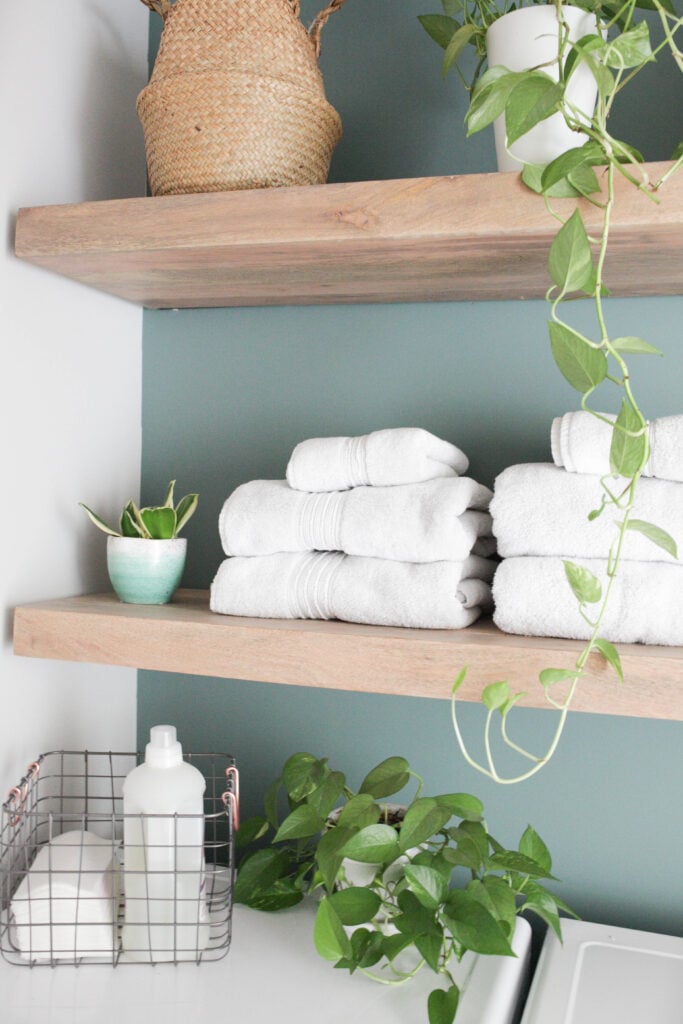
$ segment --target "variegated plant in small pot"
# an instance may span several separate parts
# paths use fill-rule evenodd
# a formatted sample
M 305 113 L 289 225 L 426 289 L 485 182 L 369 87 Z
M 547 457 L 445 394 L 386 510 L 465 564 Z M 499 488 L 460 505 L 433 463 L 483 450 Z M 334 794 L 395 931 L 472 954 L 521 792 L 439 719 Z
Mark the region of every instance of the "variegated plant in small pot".
M 165 604 L 170 601 L 180 582 L 186 561 L 187 541 L 178 535 L 195 511 L 198 503 L 198 495 L 194 493 L 186 495 L 174 506 L 175 479 L 169 482 L 164 505 L 140 508 L 131 498 L 124 507 L 120 517 L 118 530 L 113 528 L 87 506 L 80 503 L 93 523 L 107 535 L 107 565 L 111 583 L 120 600 L 126 603 L 145 604 Z

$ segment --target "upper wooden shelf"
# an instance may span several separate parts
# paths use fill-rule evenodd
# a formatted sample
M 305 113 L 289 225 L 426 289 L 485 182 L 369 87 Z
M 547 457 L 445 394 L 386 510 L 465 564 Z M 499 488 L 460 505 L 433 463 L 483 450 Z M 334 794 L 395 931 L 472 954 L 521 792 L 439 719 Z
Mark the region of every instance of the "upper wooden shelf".
M 450 176 L 194 195 L 117 200 L 19 210 L 16 233 L 16 253 L 22 259 L 150 308 L 413 301 L 518 299 L 543 297 L 548 286 L 547 255 L 557 225 L 540 199 L 522 185 L 516 173 Z M 606 276 L 611 295 L 644 296 L 683 293 L 683 174 L 668 181 L 659 206 L 619 177 Z M 598 226 L 600 212 L 589 202 L 581 202 L 589 230 Z M 670 164 L 646 164 L 651 179 L 656 181 Z M 567 200 L 555 203 L 557 210 L 568 209 Z
M 460 695 L 463 700 L 478 701 L 484 685 L 506 677 L 514 689 L 530 691 L 522 705 L 545 708 L 537 678 L 541 668 L 572 666 L 582 645 L 573 641 L 504 635 L 487 620 L 461 631 L 401 629 L 358 625 L 339 621 L 244 619 L 210 613 L 207 591 L 180 590 L 171 604 L 162 607 L 123 604 L 112 594 L 70 598 L 17 607 L 14 620 L 14 652 L 19 655 L 130 666 L 152 670 L 357 691 L 449 699 L 454 678 L 465 664 L 470 668 Z M 623 686 L 601 658 L 591 658 L 591 673 L 571 706 L 578 711 L 656 718 L 683 720 L 683 649 L 623 644 L 620 649 L 625 678 Z

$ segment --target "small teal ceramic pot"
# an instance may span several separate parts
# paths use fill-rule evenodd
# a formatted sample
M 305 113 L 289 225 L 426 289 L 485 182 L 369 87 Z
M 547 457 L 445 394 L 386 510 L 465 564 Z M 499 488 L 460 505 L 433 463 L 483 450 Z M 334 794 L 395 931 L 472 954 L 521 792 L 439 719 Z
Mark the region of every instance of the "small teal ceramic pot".
M 107 541 L 107 566 L 112 585 L 120 600 L 126 603 L 147 604 L 164 604 L 169 602 L 180 582 L 185 565 L 187 544 L 186 538 L 176 538 L 163 540 L 108 536 Z

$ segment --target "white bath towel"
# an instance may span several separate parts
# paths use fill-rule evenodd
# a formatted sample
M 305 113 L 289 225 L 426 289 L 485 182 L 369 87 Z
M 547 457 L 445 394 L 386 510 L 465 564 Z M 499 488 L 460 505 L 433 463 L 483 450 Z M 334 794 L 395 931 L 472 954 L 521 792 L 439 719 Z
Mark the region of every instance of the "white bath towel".
M 561 558 L 521 557 L 505 559 L 498 567 L 493 583 L 494 621 L 502 631 L 523 635 L 565 637 L 586 640 L 590 635 L 590 628 L 579 613 L 576 599 L 568 583 Z M 624 561 L 620 565 L 600 632 L 601 637 L 615 643 L 638 643 L 683 646 L 683 565 Z M 576 563 L 588 569 L 606 586 L 606 559 L 579 559 Z M 598 606 L 587 605 L 587 613 Z
M 483 609 L 490 609 L 490 581 L 495 570 L 495 562 L 473 556 L 459 562 L 408 563 L 382 559 L 362 558 L 333 552 L 308 552 L 293 554 L 276 554 L 258 557 L 235 557 L 224 560 L 211 586 L 210 605 L 212 611 L 224 614 L 273 618 L 336 619 L 369 624 L 426 628 L 464 628 L 476 620 Z
M 461 475 L 467 471 L 469 464 L 467 457 L 455 446 L 420 428 L 389 428 L 356 437 L 329 437 L 308 439 L 298 444 L 292 453 L 286 471 L 286 478 L 292 488 L 307 491 L 333 491 L 366 485 L 377 486 L 413 483 L 437 478 Z
M 11 903 L 11 912 L 14 920 L 13 935 L 21 953 L 32 959 L 65 958 L 111 954 L 116 942 L 117 898 L 112 842 L 87 831 L 73 830 L 61 834 L 40 848 L 34 861 L 18 887 Z
M 585 411 L 574 411 L 554 419 L 551 428 L 551 445 L 553 462 L 571 472 L 601 474 L 610 474 L 610 450 L 612 438 L 612 427 Z M 650 458 L 644 470 L 644 476 L 683 482 L 683 415 L 673 415 L 656 419 L 649 423 Z M 607 416 L 611 423 L 615 416 Z
M 449 560 L 460 561 L 471 553 L 479 537 L 491 539 L 491 518 L 486 511 L 493 493 L 489 489 L 467 477 L 455 477 L 393 487 L 359 487 L 344 491 L 310 493 L 291 489 L 285 480 L 256 480 L 239 486 L 224 503 L 219 519 L 219 533 L 225 554 L 247 556 L 314 550 L 340 551 L 353 555 L 417 562 Z
M 609 507 L 596 520 L 588 521 L 588 513 L 599 506 L 601 493 L 600 476 L 570 473 L 551 464 L 524 464 L 506 468 L 496 479 L 490 509 L 499 553 L 503 558 L 530 555 L 606 557 L 617 530 L 614 524 L 621 519 L 621 512 Z M 633 518 L 650 522 L 668 532 L 678 544 L 679 553 L 683 554 L 683 486 L 679 483 L 656 479 L 641 479 L 638 485 Z M 676 562 L 673 557 L 636 530 L 629 530 L 625 539 L 622 557 L 633 560 Z

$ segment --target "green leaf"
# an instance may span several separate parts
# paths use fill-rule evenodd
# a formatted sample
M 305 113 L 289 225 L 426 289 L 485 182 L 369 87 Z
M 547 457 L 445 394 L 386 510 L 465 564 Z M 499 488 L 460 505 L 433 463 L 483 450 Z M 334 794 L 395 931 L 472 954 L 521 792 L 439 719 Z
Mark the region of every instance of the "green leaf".
M 500 66 L 496 66 L 487 70 L 482 76 L 474 90 L 466 118 L 468 129 L 468 137 L 488 126 L 497 118 L 503 114 L 512 91 L 519 82 L 519 73 L 511 72 Z
M 309 838 L 321 832 L 325 823 L 323 818 L 311 807 L 305 804 L 297 807 L 284 819 L 273 838 L 274 843 L 295 839 Z
M 466 23 L 455 32 L 448 45 L 445 52 L 442 65 L 442 74 L 444 78 L 450 69 L 457 60 L 465 48 L 477 34 L 481 34 L 481 29 L 477 26 L 471 23 Z
M 390 826 L 381 824 L 367 826 L 351 837 L 342 848 L 343 856 L 365 863 L 373 864 L 395 859 L 399 853 L 398 837 L 395 829 Z
M 176 480 L 171 480 L 168 486 L 164 504 L 166 507 L 173 508 L 174 506 L 174 491 Z
M 330 897 L 325 896 L 320 902 L 314 924 L 314 941 L 316 949 L 320 956 L 327 960 L 334 961 L 351 956 L 352 951 L 351 944 L 338 915 L 330 901 Z
M 508 927 L 508 935 L 513 934 L 517 909 L 514 891 L 504 878 L 494 875 L 487 875 L 479 882 L 474 880 L 470 886 L 475 889 L 481 884 L 491 903 L 493 916 Z
M 563 96 L 563 86 L 555 82 L 542 72 L 523 73 L 522 78 L 510 93 L 505 109 L 505 121 L 507 141 L 510 145 L 527 133 L 537 124 L 546 119 L 558 110 Z
M 601 383 L 607 375 L 608 363 L 604 352 L 589 345 L 575 332 L 564 324 L 549 320 L 549 333 L 553 357 L 557 366 L 567 382 L 576 390 L 583 394 L 587 394 Z
M 602 154 L 599 146 L 590 142 L 584 145 L 570 149 L 553 160 L 543 169 L 541 177 L 542 190 L 545 192 L 551 187 L 581 166 L 589 165 L 596 160 L 602 159 Z
M 538 194 L 544 194 L 550 197 L 557 198 L 575 197 L 579 194 L 576 188 L 566 179 L 561 179 L 545 190 L 542 184 L 543 165 L 525 164 L 522 173 L 521 177 L 524 184 L 533 191 Z
M 551 245 L 548 265 L 551 278 L 563 293 L 582 290 L 591 278 L 593 273 L 593 261 L 589 239 L 579 211 L 577 208 L 558 231 Z
M 177 522 L 176 529 L 176 536 L 186 524 L 194 513 L 198 505 L 199 496 L 195 492 L 184 496 L 178 504 L 176 511 Z
M 419 935 L 415 937 L 414 943 L 419 953 L 428 965 L 435 973 L 439 973 L 440 967 L 440 961 L 443 944 L 443 936 L 435 934 L 431 935 Z
M 259 893 L 267 890 L 278 880 L 287 874 L 291 866 L 290 859 L 285 850 L 276 850 L 269 848 L 257 851 L 249 857 L 242 860 L 237 875 L 234 888 L 234 898 L 236 902 L 252 905 L 254 899 Z
M 524 910 L 529 910 L 533 912 L 553 929 L 559 940 L 562 941 L 561 927 L 557 903 L 550 893 L 535 883 L 529 883 L 525 890 L 525 901 L 523 905 Z
M 372 920 L 380 909 L 382 900 L 377 893 L 365 887 L 351 887 L 335 891 L 327 897 L 343 925 L 351 926 L 363 924 Z
M 401 913 L 394 916 L 392 922 L 401 934 L 409 937 L 412 942 L 416 935 L 430 935 L 442 937 L 442 930 L 432 910 L 424 906 L 410 890 L 404 890 L 399 893 L 397 900 Z
M 602 586 L 596 576 L 589 570 L 567 560 L 563 560 L 566 577 L 575 596 L 580 603 L 597 603 L 602 598 Z
M 468 666 L 465 666 L 459 673 L 454 682 L 452 688 L 452 695 L 455 696 L 455 695 L 462 685 L 464 683 L 468 669 Z
M 648 449 L 648 443 L 643 420 L 635 411 L 627 400 L 623 399 L 619 414 L 614 424 L 610 452 L 610 464 L 613 473 L 632 479 L 644 466 Z
M 418 20 L 430 37 L 440 46 L 444 49 L 446 49 L 456 31 L 461 27 L 459 23 L 451 17 L 444 15 L 419 15 Z
M 610 642 L 600 638 L 596 638 L 593 642 L 592 647 L 598 650 L 612 666 L 617 674 L 621 682 L 624 680 L 620 657 L 617 649 Z
M 323 834 L 318 842 L 315 853 L 315 859 L 324 884 L 328 892 L 332 891 L 336 882 L 342 865 L 343 857 L 341 850 L 354 833 L 351 829 L 341 828 L 337 825 Z
M 676 559 L 678 559 L 677 546 L 676 542 L 670 534 L 661 528 L 649 522 L 638 519 L 630 519 L 627 524 L 627 529 L 642 533 L 652 542 Z
M 453 793 L 436 796 L 434 798 L 439 805 L 446 807 L 450 810 L 452 814 L 462 819 L 477 822 L 481 820 L 484 812 L 484 808 L 480 799 L 467 793 Z
M 437 871 L 427 866 L 418 866 L 409 864 L 404 867 L 404 873 L 409 887 L 423 906 L 429 909 L 436 909 L 441 903 L 445 897 L 447 889 L 446 883 L 442 875 Z
M 335 806 L 344 790 L 346 780 L 344 774 L 338 771 L 331 771 L 317 788 L 308 794 L 307 801 L 317 812 L 321 817 L 326 818 Z
M 510 688 L 508 682 L 503 680 L 490 684 L 483 690 L 481 699 L 485 706 L 491 711 L 501 708 L 506 704 L 510 697 Z
M 651 48 L 648 22 L 642 21 L 634 27 L 618 36 L 605 47 L 603 59 L 606 65 L 617 69 L 637 67 L 655 59 Z
M 444 914 L 447 923 L 455 939 L 467 949 L 486 955 L 515 955 L 499 922 L 479 901 L 466 891 L 455 889 L 450 892 L 447 903 L 447 909 Z
M 122 512 L 120 523 L 121 532 L 122 536 L 134 537 L 144 537 L 148 535 L 140 526 L 133 510 L 135 507 L 132 501 L 129 501 Z
M 627 336 L 614 339 L 610 342 L 615 351 L 631 354 L 649 354 L 663 356 L 661 351 L 639 337 Z
M 550 853 L 546 845 L 536 831 L 529 825 L 526 829 L 521 838 L 519 845 L 519 852 L 528 857 L 541 867 L 548 874 L 552 871 L 552 861 Z
M 401 852 L 420 845 L 434 836 L 448 821 L 451 817 L 451 812 L 449 807 L 441 805 L 433 798 L 422 798 L 415 801 L 407 810 L 400 832 L 399 839 Z
M 290 798 L 296 802 L 303 800 L 321 784 L 328 772 L 326 761 L 306 752 L 299 752 L 289 757 L 284 766 L 282 776 L 282 782 Z
M 79 503 L 95 526 L 96 526 L 106 534 L 117 537 L 122 535 L 111 527 L 86 505 L 82 503 Z
M 456 985 L 452 985 L 446 990 L 438 988 L 432 991 L 428 998 L 428 1024 L 452 1024 L 455 1018 L 459 999 L 459 990 Z
M 593 168 L 585 163 L 576 167 L 568 174 L 567 179 L 572 186 L 583 196 L 590 196 L 600 192 L 600 184 Z M 592 284 L 589 291 L 594 292 L 594 287 Z
M 394 794 L 403 789 L 410 779 L 409 765 L 405 758 L 396 756 L 385 759 L 368 773 L 361 784 L 359 794 L 370 794 L 376 799 L 381 799 Z
M 555 669 L 549 668 L 542 670 L 539 674 L 539 679 L 543 687 L 546 688 L 564 680 L 577 678 L 579 673 L 577 671 L 568 669 Z
M 368 793 L 362 793 L 351 798 L 344 806 L 337 820 L 337 825 L 356 830 L 377 823 L 380 818 L 380 808 L 375 802 L 372 795 Z
M 352 958 L 353 965 L 363 968 L 373 967 L 380 960 L 383 954 L 382 945 L 382 934 L 376 931 L 371 931 L 364 928 L 357 928 L 351 936 Z
M 267 833 L 269 825 L 266 819 L 262 816 L 254 816 L 246 820 L 243 820 L 236 835 L 236 846 L 239 848 L 244 848 L 257 840 Z
M 174 537 L 176 529 L 176 515 L 175 510 L 166 506 L 145 508 L 140 510 L 140 516 L 151 538 L 156 539 L 170 539 Z
M 538 864 L 531 858 L 521 853 L 507 850 L 500 850 L 493 854 L 490 860 L 491 866 L 514 872 L 534 878 L 543 878 L 541 877 L 553 878 L 553 876 L 546 871 L 544 867 Z

